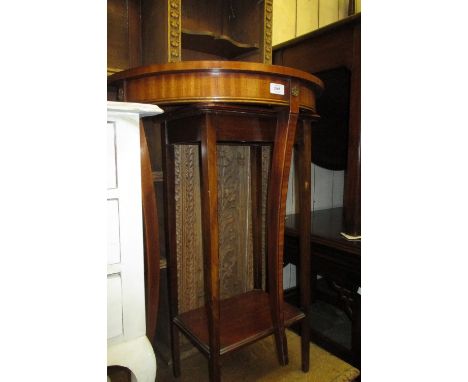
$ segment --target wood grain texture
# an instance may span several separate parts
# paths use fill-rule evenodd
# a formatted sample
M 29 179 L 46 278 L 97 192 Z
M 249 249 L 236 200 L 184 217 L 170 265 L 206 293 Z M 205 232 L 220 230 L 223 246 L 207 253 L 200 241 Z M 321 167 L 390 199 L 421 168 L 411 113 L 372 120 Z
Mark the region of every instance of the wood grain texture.
M 250 178 L 251 194 L 252 228 L 253 261 L 254 285 L 254 289 L 261 289 L 263 277 L 262 260 L 262 198 L 263 194 L 262 189 L 262 146 L 250 146 Z
M 220 356 L 232 351 L 238 349 L 273 333 L 273 326 L 270 314 L 268 294 L 259 290 L 254 290 L 244 294 L 240 295 L 221 301 L 220 308 L 221 319 L 220 334 Z M 191 340 L 205 355 L 209 354 L 209 341 L 206 330 L 207 320 L 206 311 L 202 308 L 182 314 L 176 318 L 175 322 L 186 334 L 190 336 Z M 304 314 L 298 309 L 288 304 L 285 304 L 285 326 L 289 326 L 303 318 Z
M 293 95 L 291 90 L 289 111 L 284 111 L 278 115 L 275 138 L 272 155 L 267 198 L 267 232 L 268 282 L 270 306 L 275 335 L 276 348 L 280 365 L 288 364 L 287 345 L 284 331 L 283 288 L 282 272 L 283 264 L 283 246 L 284 222 L 288 184 L 289 171 L 299 109 L 297 94 Z M 298 86 L 294 82 L 292 86 Z
M 174 143 L 199 144 L 201 217 L 202 225 L 203 255 L 204 307 L 199 308 L 206 316 L 206 325 L 202 325 L 208 340 L 210 381 L 220 381 L 220 327 L 228 318 L 220 316 L 221 291 L 220 272 L 225 266 L 225 275 L 235 275 L 226 284 L 242 299 L 247 297 L 253 282 L 253 267 L 246 254 L 250 249 L 248 232 L 244 231 L 243 238 L 239 243 L 236 232 L 248 226 L 249 213 L 242 212 L 240 216 L 236 210 L 241 199 L 247 202 L 250 198 L 248 189 L 249 161 L 249 151 L 241 147 L 238 152 L 226 150 L 216 145 L 225 139 L 232 144 L 247 144 L 252 142 L 272 145 L 266 203 L 266 236 L 268 264 L 268 293 L 262 292 L 266 297 L 270 321 L 270 333 L 274 334 L 279 362 L 284 365 L 288 362 L 282 282 L 284 220 L 286 197 L 293 144 L 301 102 L 307 100 L 308 109 L 315 104 L 315 89 L 321 88 L 321 81 L 304 73 L 295 71 L 295 76 L 287 76 L 288 68 L 275 67 L 276 73 L 260 72 L 262 68 L 266 70 L 272 66 L 247 63 L 224 64 L 216 63 L 194 63 L 190 70 L 186 62 L 163 66 L 163 73 L 151 72 L 148 78 L 171 79 L 174 92 L 184 98 L 184 86 L 193 86 L 186 80 L 189 75 L 208 74 L 209 82 L 198 81 L 196 90 L 207 97 L 204 103 L 173 110 L 158 117 L 164 124 L 164 133 L 166 168 L 166 198 L 169 238 L 168 264 L 170 268 L 171 297 L 186 290 L 177 292 L 181 279 L 189 276 L 180 274 L 177 266 L 186 260 L 182 249 L 178 251 L 186 238 L 176 223 L 178 205 L 176 187 L 178 181 L 185 177 L 175 165 L 177 158 Z M 178 337 L 174 329 L 176 324 L 195 344 L 193 328 L 188 328 L 178 325 L 179 300 L 176 296 L 171 302 L 174 374 L 178 375 L 180 370 Z M 140 80 L 146 78 L 144 74 L 136 75 L 134 71 L 128 71 L 129 77 L 119 77 L 126 99 L 144 98 L 148 89 L 144 86 L 132 93 L 129 89 Z M 217 90 L 223 91 L 233 99 L 244 96 L 249 93 L 243 88 L 247 86 L 258 90 L 258 98 L 243 101 L 252 105 L 242 106 L 238 102 L 228 105 L 212 101 Z M 266 82 L 284 83 L 284 96 L 280 95 L 286 107 L 276 108 L 259 106 L 271 101 L 270 87 L 261 86 Z M 259 339 L 264 335 L 263 329 L 251 337 L 235 340 L 239 345 Z M 235 304 L 236 298 L 228 303 L 239 309 L 240 316 L 248 306 L 244 304 Z M 189 216 L 187 220 L 178 225 L 188 225 L 191 230 L 195 225 Z M 227 251 L 221 262 L 220 244 L 224 240 L 222 247 Z M 301 112 L 305 116 L 315 120 L 316 114 Z M 239 180 L 242 176 L 248 180 L 244 188 Z M 172 107 L 178 104 L 170 97 L 167 101 Z M 233 162 L 245 170 L 232 170 Z M 240 275 L 245 275 L 244 281 L 236 282 Z M 219 171 L 224 172 L 224 180 L 218 177 Z M 233 223 L 235 219 L 245 222 L 239 225 Z M 256 164 L 260 162 L 259 153 L 256 153 Z M 181 314 L 190 316 L 194 309 Z M 295 317 L 299 320 L 305 316 L 301 313 Z M 219 224 L 219 217 L 223 216 L 223 223 Z M 240 128 L 245 123 L 251 128 Z
M 156 103 L 161 105 L 200 102 L 231 102 L 257 104 L 280 105 L 285 106 L 289 104 L 289 78 L 293 77 L 301 80 L 298 84 L 299 88 L 299 104 L 301 108 L 315 111 L 315 98 L 321 91 L 323 84 L 318 78 L 307 73 L 286 67 L 256 63 L 217 61 L 187 61 L 183 62 L 160 65 L 152 65 L 128 70 L 114 74 L 108 78 L 108 85 L 118 85 L 125 94 L 124 98 L 128 100 L 137 100 L 144 103 Z M 284 86 L 284 95 L 270 93 L 270 83 L 280 84 Z
M 129 59 L 128 23 L 127 0 L 109 0 L 107 4 L 107 65 L 108 69 L 113 67 L 114 71 L 130 68 Z
M 142 63 L 143 65 L 169 62 L 170 52 L 168 49 L 168 41 L 170 32 L 168 27 L 162 27 L 167 25 L 169 8 L 167 1 L 149 1 L 143 0 L 141 3 L 141 13 Z
M 109 0 L 107 4 L 107 67 L 108 73 L 113 73 L 137 66 L 142 65 L 141 54 L 141 34 L 140 11 L 140 0 Z
M 201 173 L 202 230 L 203 250 L 205 297 L 205 309 L 207 317 L 209 344 L 210 350 L 209 365 L 210 381 L 216 382 L 220 380 L 219 358 L 220 346 L 220 337 L 219 333 L 220 319 L 220 295 L 219 262 L 218 207 L 217 176 L 216 133 L 214 124 L 210 115 L 206 115 L 206 122 L 201 131 L 200 153 Z
M 150 158 L 145 133 L 143 126 L 143 122 L 140 122 L 140 137 L 142 201 L 144 228 L 145 250 L 145 282 L 146 286 L 145 290 L 146 294 L 146 330 L 147 336 L 151 343 L 154 344 L 157 321 L 157 317 L 159 302 L 160 267 L 159 232 L 158 216 L 155 191 L 153 185 Z
M 302 119 L 299 124 L 297 144 L 298 173 L 299 207 L 299 216 L 300 220 L 299 224 L 300 250 L 299 258 L 300 266 L 302 270 L 299 274 L 299 284 L 301 292 L 300 297 L 300 306 L 302 311 L 305 312 L 306 319 L 301 322 L 301 345 L 303 357 L 302 358 L 302 370 L 306 372 L 309 368 L 310 314 L 310 307 L 311 297 L 310 290 L 311 286 L 310 277 L 310 252 L 311 198 L 311 181 L 310 177 L 311 167 L 311 121 L 306 119 Z

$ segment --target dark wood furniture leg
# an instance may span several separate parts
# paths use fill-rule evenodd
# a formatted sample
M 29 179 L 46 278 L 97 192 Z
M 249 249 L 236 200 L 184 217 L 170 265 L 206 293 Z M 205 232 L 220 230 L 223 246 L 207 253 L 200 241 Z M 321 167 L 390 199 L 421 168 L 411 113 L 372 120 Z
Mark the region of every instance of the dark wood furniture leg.
M 167 269 L 169 278 L 168 285 L 170 298 L 169 303 L 170 326 L 171 332 L 171 344 L 173 367 L 173 372 L 175 377 L 180 377 L 180 363 L 179 332 L 173 321 L 178 314 L 178 291 L 177 268 L 177 256 L 176 233 L 175 229 L 167 229 L 166 252 L 168 266 Z M 167 123 L 165 123 L 161 130 L 162 138 L 163 161 L 165 182 L 164 180 L 165 190 L 164 196 L 165 202 L 165 227 L 175 227 L 176 221 L 176 215 L 174 195 L 175 196 L 174 145 L 168 143 L 167 130 Z
M 300 213 L 299 230 L 299 237 L 300 247 L 299 254 L 300 272 L 299 276 L 300 298 L 300 307 L 306 316 L 301 323 L 301 339 L 302 369 L 305 373 L 309 370 L 310 334 L 310 324 L 309 320 L 310 314 L 311 293 L 310 272 L 310 260 L 311 256 L 310 251 L 311 213 L 311 120 L 301 120 L 299 123 L 299 137 L 297 148 L 297 161 L 299 192 L 299 209 Z
M 355 36 L 353 40 L 353 49 L 352 72 L 351 77 L 349 126 L 348 131 L 348 154 L 344 188 L 344 198 L 343 202 L 344 210 L 344 228 L 346 233 L 353 235 L 360 235 L 361 231 L 361 221 L 360 217 L 361 205 L 361 182 L 360 173 L 361 161 L 360 140 L 361 130 L 360 126 L 361 90 L 360 36 L 360 24 L 352 31 Z
M 220 303 L 219 296 L 220 292 L 219 277 L 218 221 L 217 165 L 216 148 L 216 133 L 212 114 L 205 114 L 205 124 L 201 127 L 200 135 L 201 139 L 200 148 L 201 192 L 203 243 L 204 261 L 205 304 L 208 321 L 209 343 L 210 348 L 209 355 L 209 373 L 211 382 L 220 382 Z
M 254 285 L 254 289 L 262 289 L 262 146 L 258 145 L 250 146 L 250 165 L 251 187 L 252 228 L 253 252 L 253 263 Z
M 283 284 L 282 279 L 284 236 L 284 222 L 290 163 L 298 116 L 297 101 L 295 111 L 291 104 L 290 112 L 280 112 L 278 117 L 274 143 L 268 189 L 267 213 L 268 262 L 270 307 L 272 311 L 272 317 L 278 358 L 281 365 L 287 365 L 288 359 L 287 344 L 285 334 L 283 306 Z
M 142 196 L 143 219 L 144 223 L 145 262 L 146 320 L 146 333 L 152 345 L 154 346 L 154 338 L 156 330 L 159 298 L 160 268 L 159 237 L 159 230 L 157 216 L 157 211 L 156 196 L 153 184 L 150 159 L 147 141 L 142 119 L 140 122 L 140 144 Z

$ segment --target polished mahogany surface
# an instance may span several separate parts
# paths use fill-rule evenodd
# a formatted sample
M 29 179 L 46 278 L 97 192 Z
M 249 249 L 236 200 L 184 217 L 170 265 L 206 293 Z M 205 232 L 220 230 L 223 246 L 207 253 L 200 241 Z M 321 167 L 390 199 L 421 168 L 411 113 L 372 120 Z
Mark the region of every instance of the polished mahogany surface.
M 172 358 L 175 377 L 180 375 L 179 331 L 183 332 L 208 358 L 211 382 L 220 382 L 220 356 L 274 333 L 278 361 L 282 365 L 288 364 L 288 355 L 285 328 L 295 322 L 302 321 L 301 351 L 303 372 L 309 371 L 309 336 L 307 314 L 311 293 L 302 293 L 300 310 L 284 302 L 282 276 L 286 199 L 292 154 L 295 138 L 298 157 L 309 166 L 302 167 L 300 185 L 302 192 L 310 194 L 310 136 L 311 124 L 318 116 L 315 111 L 316 99 L 323 89 L 323 84 L 317 77 L 295 69 L 279 66 L 245 62 L 197 61 L 147 66 L 128 70 L 109 76 L 109 85 L 116 87 L 121 100 L 166 105 L 166 112 L 160 116 L 165 194 L 165 226 L 167 230 L 166 248 L 169 282 Z M 220 292 L 220 274 L 218 204 L 218 170 L 217 145 L 221 142 L 250 145 L 250 163 L 253 174 L 251 182 L 252 193 L 262 195 L 261 177 L 262 169 L 261 145 L 271 146 L 265 204 L 265 251 L 267 255 L 265 274 L 267 291 L 245 292 L 233 298 L 222 299 Z M 176 217 L 176 182 L 177 174 L 175 144 L 197 144 L 199 149 L 201 224 L 203 255 L 204 307 L 179 314 L 178 263 L 184 253 L 178 253 L 176 230 L 177 226 Z M 300 283 L 304 292 L 310 289 L 308 258 L 310 203 L 301 205 L 302 216 L 300 226 L 302 244 L 300 254 L 303 272 Z M 260 286 L 262 278 L 260 251 L 254 254 L 254 285 Z M 261 222 L 261 200 L 253 198 L 252 221 Z M 252 233 L 252 245 L 258 251 L 261 247 L 261 229 Z M 310 196 L 301 199 L 310 201 Z
M 246 293 L 221 301 L 220 306 L 220 356 L 230 351 L 235 350 L 267 336 L 273 334 L 273 325 L 271 317 L 268 294 L 261 290 L 253 290 Z M 175 323 L 192 341 L 204 354 L 209 354 L 209 340 L 207 330 L 207 318 L 205 309 L 203 307 L 198 309 L 181 314 L 174 319 Z M 285 326 L 289 326 L 305 317 L 303 312 L 297 308 L 289 304 L 285 304 L 284 309 L 284 314 Z
M 361 252 L 361 240 L 353 241 L 345 239 L 341 234 L 344 230 L 343 208 L 339 207 L 335 208 L 315 211 L 312 213 L 311 236 L 311 243 L 320 244 L 339 250 L 345 251 L 360 258 Z M 299 237 L 299 214 L 286 215 L 285 226 L 285 235 L 293 237 Z
M 199 102 L 220 102 L 277 105 L 289 105 L 291 91 L 299 99 L 299 108 L 315 111 L 315 98 L 323 90 L 323 84 L 321 80 L 310 74 L 296 69 L 275 65 L 245 62 L 211 61 L 187 61 L 175 63 L 145 66 L 127 70 L 114 74 L 108 78 L 108 84 L 119 87 L 122 99 L 163 105 Z M 272 89 L 272 85 L 280 85 L 278 92 Z M 292 80 L 296 80 L 297 85 L 291 85 Z

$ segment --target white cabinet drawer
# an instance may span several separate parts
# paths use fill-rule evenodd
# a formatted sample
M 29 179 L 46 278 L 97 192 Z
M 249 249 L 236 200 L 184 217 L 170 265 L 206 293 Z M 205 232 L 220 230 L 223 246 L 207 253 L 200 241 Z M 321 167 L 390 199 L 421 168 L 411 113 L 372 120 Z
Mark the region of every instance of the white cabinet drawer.
M 119 336 L 123 334 L 123 319 L 122 296 L 122 286 L 120 274 L 115 274 L 107 276 L 107 339 Z

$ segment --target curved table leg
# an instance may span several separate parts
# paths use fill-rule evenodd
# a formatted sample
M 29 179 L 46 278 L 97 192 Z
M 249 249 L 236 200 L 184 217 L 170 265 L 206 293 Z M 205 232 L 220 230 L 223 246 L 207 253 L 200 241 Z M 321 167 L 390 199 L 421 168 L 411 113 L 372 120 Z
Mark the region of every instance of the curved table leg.
M 146 335 L 132 340 L 109 346 L 107 354 L 107 366 L 122 366 L 128 368 L 132 374 L 132 382 L 154 382 L 156 377 L 156 369 L 157 371 L 156 359 L 151 345 Z
M 268 189 L 267 212 L 268 269 L 269 278 L 268 280 L 271 312 L 277 351 L 280 364 L 285 366 L 288 362 L 288 355 L 284 324 L 283 301 L 283 284 L 282 279 L 284 236 L 284 224 L 290 165 L 298 115 L 290 109 L 279 114 L 277 122 L 275 141 L 273 149 Z

